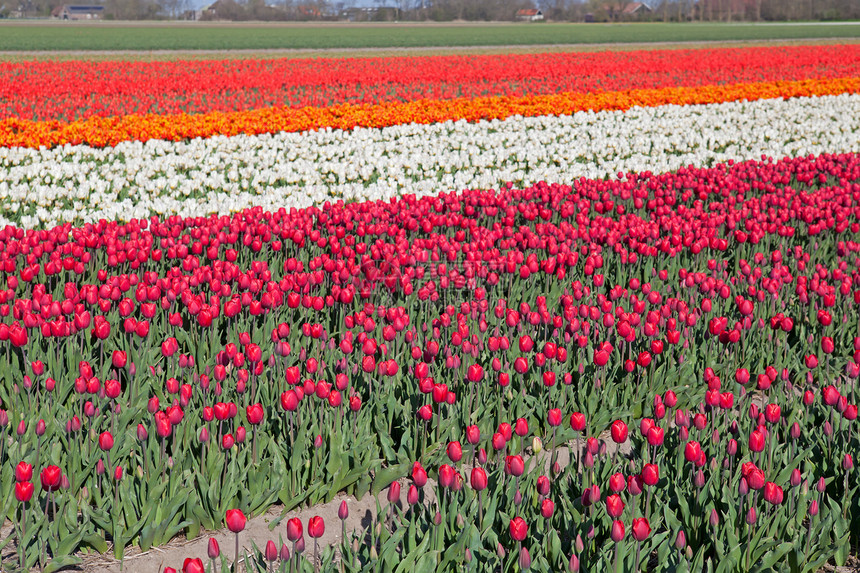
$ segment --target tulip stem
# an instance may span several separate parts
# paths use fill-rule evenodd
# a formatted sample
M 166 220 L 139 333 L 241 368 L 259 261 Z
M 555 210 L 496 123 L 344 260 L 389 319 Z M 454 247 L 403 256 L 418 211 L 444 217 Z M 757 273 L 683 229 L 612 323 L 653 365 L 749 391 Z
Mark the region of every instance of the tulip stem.
M 614 559 L 614 569 L 615 573 L 618 573 L 619 569 L 618 556 L 619 558 L 619 546 L 620 542 L 619 542 L 615 544 Z
M 239 569 L 239 562 L 238 558 L 239 552 L 239 536 L 238 531 L 235 535 L 235 550 L 234 569 L 234 573 L 238 573 Z

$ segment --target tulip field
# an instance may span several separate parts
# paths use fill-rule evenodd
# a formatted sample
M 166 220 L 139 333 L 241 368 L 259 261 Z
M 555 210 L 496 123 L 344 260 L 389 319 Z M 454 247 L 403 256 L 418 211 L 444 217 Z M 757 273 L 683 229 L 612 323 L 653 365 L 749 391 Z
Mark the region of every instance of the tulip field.
M 33 62 L 0 64 L 0 498 L 7 525 L 0 544 L 3 571 L 59 571 L 100 552 L 116 558 L 226 529 L 236 539 L 164 564 L 164 572 L 530 571 L 810 572 L 857 563 L 860 526 L 858 379 L 860 375 L 860 44 L 510 55 L 163 62 Z M 361 529 L 346 531 L 350 502 L 341 503 L 337 520 L 288 518 L 289 511 L 330 502 L 341 494 L 383 500 Z M 270 538 L 238 543 L 247 520 L 279 507 Z M 326 530 L 341 532 L 335 544 L 320 544 Z

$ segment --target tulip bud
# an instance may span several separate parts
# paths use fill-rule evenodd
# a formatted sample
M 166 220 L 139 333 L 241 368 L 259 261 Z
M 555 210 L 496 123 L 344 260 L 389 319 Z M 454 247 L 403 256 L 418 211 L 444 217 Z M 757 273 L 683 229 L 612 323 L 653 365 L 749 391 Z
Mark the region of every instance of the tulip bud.
M 810 516 L 814 517 L 818 515 L 819 511 L 819 507 L 818 500 L 812 500 L 808 509 L 808 512 Z
M 750 508 L 746 515 L 746 520 L 747 524 L 752 525 L 756 523 L 757 517 L 755 507 L 750 507 Z
M 842 466 L 845 471 L 850 471 L 853 467 L 853 460 L 851 455 L 847 453 L 846 453 L 843 459 Z
M 529 553 L 526 547 L 522 547 L 520 551 L 519 560 L 519 565 L 522 570 L 526 570 L 530 569 L 531 563 L 531 558 Z
M 679 550 L 683 549 L 686 545 L 686 539 L 685 534 L 683 530 L 679 530 L 676 536 L 675 543 L 675 547 Z
M 579 559 L 576 554 L 572 554 L 569 563 L 569 571 L 572 573 L 578 573 L 580 569 L 580 563 Z
M 540 438 L 536 436 L 534 437 L 533 438 L 533 450 L 535 455 L 539 454 L 542 450 L 542 442 Z
M 281 561 L 286 562 L 290 561 L 290 551 L 288 546 L 283 542 L 279 552 L 279 557 Z

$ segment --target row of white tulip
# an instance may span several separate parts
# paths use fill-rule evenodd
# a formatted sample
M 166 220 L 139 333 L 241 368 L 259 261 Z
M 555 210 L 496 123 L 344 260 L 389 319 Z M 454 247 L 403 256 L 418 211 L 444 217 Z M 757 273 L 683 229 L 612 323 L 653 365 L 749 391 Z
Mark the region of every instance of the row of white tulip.
M 67 221 L 79 223 L 104 219 L 127 220 L 156 214 L 193 216 L 233 212 L 252 206 L 298 208 L 327 201 L 377 200 L 408 193 L 422 195 L 473 188 L 494 189 L 509 181 L 520 187 L 543 181 L 564 183 L 580 177 L 599 178 L 622 171 L 667 172 L 687 165 L 708 166 L 722 161 L 841 152 L 860 152 L 860 95 L 634 109 L 624 112 L 582 112 L 571 116 L 515 117 L 502 121 L 471 123 L 463 121 L 424 125 L 402 125 L 381 129 L 329 130 L 255 136 L 215 137 L 182 142 L 129 142 L 105 149 L 69 145 L 50 150 L 0 148 L 0 224 L 12 223 L 27 228 L 49 226 Z

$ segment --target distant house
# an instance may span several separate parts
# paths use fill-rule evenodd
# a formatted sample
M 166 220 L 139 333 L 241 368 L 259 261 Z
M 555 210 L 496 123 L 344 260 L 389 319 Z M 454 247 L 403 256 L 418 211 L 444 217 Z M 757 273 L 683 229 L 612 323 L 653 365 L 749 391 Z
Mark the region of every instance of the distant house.
M 621 11 L 621 17 L 624 18 L 634 19 L 646 16 L 646 15 L 651 13 L 651 8 L 647 5 L 641 2 L 628 2 Z
M 533 21 L 540 21 L 544 19 L 544 16 L 541 10 L 532 8 L 533 9 L 521 9 L 517 11 L 516 16 L 518 20 L 535 22 Z
M 57 19 L 66 20 L 98 20 L 103 18 L 105 7 L 98 5 L 62 5 L 52 10 L 52 17 Z

